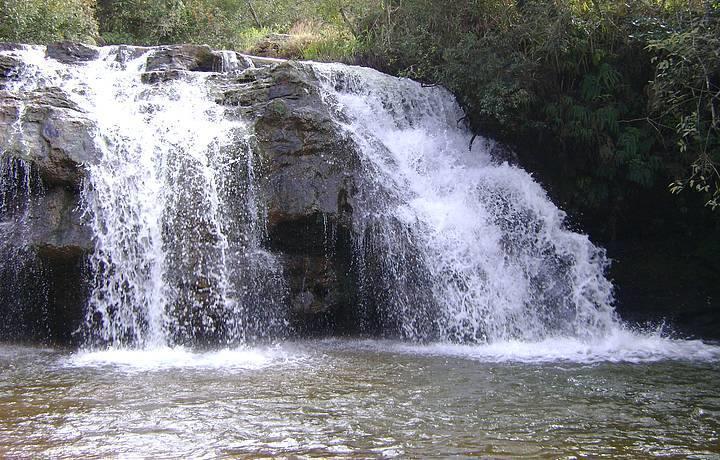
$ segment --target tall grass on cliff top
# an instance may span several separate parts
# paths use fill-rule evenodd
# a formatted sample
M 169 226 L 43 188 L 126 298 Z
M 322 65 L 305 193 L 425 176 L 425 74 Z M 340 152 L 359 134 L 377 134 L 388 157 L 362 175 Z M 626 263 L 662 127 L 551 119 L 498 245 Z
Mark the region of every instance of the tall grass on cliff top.
M 353 26 L 379 6 L 378 0 L 274 0 L 107 0 L 102 2 L 98 12 L 101 34 L 105 42 L 147 45 L 188 42 L 209 44 L 214 47 L 250 52 L 258 44 L 280 34 L 290 36 L 280 40 L 275 40 L 274 46 L 280 49 L 279 57 L 325 60 L 349 60 L 358 47 L 357 33 Z

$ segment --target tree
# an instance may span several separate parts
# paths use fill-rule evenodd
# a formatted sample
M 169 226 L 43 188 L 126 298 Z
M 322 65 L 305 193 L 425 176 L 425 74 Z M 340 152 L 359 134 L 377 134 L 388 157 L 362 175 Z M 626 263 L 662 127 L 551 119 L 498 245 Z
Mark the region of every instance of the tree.
M 706 194 L 706 204 L 714 209 L 720 205 L 720 99 L 720 6 L 716 5 L 714 10 L 706 10 L 704 15 L 693 17 L 680 27 L 663 37 L 650 42 L 647 47 L 655 53 L 655 77 L 652 83 L 651 109 L 657 125 L 662 127 L 677 147 L 682 163 L 690 162 L 689 175 L 672 183 L 670 188 L 675 194 L 687 188 Z

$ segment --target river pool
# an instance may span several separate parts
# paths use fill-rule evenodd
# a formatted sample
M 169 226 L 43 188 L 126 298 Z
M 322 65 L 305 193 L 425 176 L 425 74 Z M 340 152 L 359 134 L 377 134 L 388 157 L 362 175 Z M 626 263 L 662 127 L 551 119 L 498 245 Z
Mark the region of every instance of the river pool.
M 550 340 L 537 344 L 507 343 L 490 346 L 416 345 L 374 340 L 299 341 L 253 348 L 201 351 L 183 349 L 79 351 L 0 345 L 0 458 L 150 457 L 154 458 L 371 457 L 428 457 L 633 458 L 656 456 L 706 458 L 720 458 L 720 347 L 693 341 L 629 337 L 591 346 L 568 340 Z

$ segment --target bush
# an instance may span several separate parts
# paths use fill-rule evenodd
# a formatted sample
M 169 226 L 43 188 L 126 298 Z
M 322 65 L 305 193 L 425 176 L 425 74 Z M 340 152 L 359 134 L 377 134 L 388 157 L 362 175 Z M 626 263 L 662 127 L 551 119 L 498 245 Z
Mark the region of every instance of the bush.
M 37 44 L 63 40 L 71 40 L 94 44 L 98 37 L 98 27 L 95 17 L 95 0 L 0 0 L 2 14 L 0 18 L 0 41 L 20 42 Z
M 720 207 L 720 55 L 720 4 L 714 11 L 685 18 L 668 32 L 650 42 L 647 48 L 654 53 L 655 73 L 651 86 L 651 115 L 671 145 L 676 145 L 678 158 L 683 164 L 691 163 L 689 174 L 671 184 L 671 190 L 676 193 L 687 188 L 700 192 L 706 197 L 706 204 L 714 209 Z
M 217 47 L 224 47 L 231 42 L 231 38 L 235 35 L 233 18 L 221 7 L 220 2 L 212 0 L 114 0 L 101 9 L 100 20 L 102 37 L 108 43 L 125 43 L 139 45 L 153 45 L 179 43 L 202 43 Z

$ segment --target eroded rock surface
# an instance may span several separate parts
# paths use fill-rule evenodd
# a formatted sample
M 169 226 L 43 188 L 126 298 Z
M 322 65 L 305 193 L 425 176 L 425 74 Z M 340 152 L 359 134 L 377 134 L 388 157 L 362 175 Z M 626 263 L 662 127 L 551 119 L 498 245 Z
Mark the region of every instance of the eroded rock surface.
M 96 48 L 77 43 L 67 42 L 48 44 L 46 55 L 51 58 L 63 63 L 69 64 L 73 64 L 95 60 L 99 57 L 99 53 Z
M 256 148 L 263 158 L 263 193 L 267 214 L 268 248 L 282 258 L 290 292 L 290 301 L 300 329 L 309 332 L 322 331 L 328 322 L 341 329 L 353 300 L 350 237 L 353 221 L 353 199 L 359 163 L 358 153 L 353 143 L 332 118 L 327 104 L 322 100 L 318 82 L 310 69 L 290 62 L 286 62 L 249 70 L 239 75 L 230 77 L 231 84 L 220 83 L 224 88 L 217 98 L 218 102 L 254 121 Z

